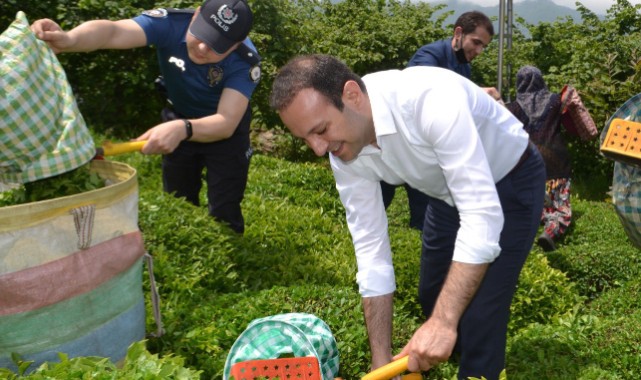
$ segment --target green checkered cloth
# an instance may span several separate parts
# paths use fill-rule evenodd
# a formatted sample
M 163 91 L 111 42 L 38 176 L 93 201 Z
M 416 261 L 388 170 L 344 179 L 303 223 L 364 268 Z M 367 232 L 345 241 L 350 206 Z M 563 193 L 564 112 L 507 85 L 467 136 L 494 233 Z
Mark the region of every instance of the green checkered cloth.
M 629 239 L 637 248 L 641 248 L 641 167 L 618 161 L 615 161 L 614 165 L 612 191 L 612 200 L 619 218 Z M 625 102 L 611 117 L 607 122 L 600 136 L 602 144 L 607 135 L 607 130 L 614 118 L 626 119 L 632 121 L 641 122 L 641 94 L 637 94 Z
M 0 182 L 9 183 L 25 183 L 68 172 L 90 161 L 95 156 L 95 145 L 83 118 L 79 111 L 65 73 L 56 56 L 46 43 L 36 38 L 29 28 L 29 24 L 23 12 L 18 12 L 15 20 L 0 36 Z
M 229 380 L 232 365 L 236 363 L 251 360 L 277 359 L 283 355 L 298 357 L 312 356 L 318 359 L 323 380 L 332 380 L 338 375 L 339 367 L 339 356 L 336 342 L 329 328 L 324 321 L 311 314 L 301 313 L 286 313 L 258 319 L 251 322 L 246 329 L 237 339 L 233 345 L 227 357 L 224 370 L 224 380 Z

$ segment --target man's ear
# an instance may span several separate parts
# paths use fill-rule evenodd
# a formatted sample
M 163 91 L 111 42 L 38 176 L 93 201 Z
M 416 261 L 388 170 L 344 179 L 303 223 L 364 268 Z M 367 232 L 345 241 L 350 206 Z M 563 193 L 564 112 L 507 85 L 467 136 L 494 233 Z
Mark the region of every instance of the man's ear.
M 344 102 L 357 102 L 362 92 L 357 82 L 353 80 L 348 80 L 345 84 L 343 90 L 343 98 Z
M 454 30 L 454 35 L 453 33 L 454 38 L 460 38 L 462 36 L 463 32 L 462 33 L 462 28 L 461 26 L 457 26 Z

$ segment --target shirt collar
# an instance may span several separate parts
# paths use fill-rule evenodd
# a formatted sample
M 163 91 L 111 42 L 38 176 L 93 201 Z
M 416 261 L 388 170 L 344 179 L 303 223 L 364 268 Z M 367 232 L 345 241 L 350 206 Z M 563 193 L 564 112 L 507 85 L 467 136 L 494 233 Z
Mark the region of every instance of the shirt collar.
M 391 109 L 388 104 L 390 100 L 385 98 L 393 95 L 393 91 L 387 91 L 386 86 L 387 82 L 385 80 L 386 76 L 381 73 L 373 73 L 363 77 L 370 103 L 375 131 L 377 137 L 397 133 L 397 131 Z
M 358 155 L 359 156 L 381 155 L 382 150 L 370 144 L 366 146 L 365 146 Z
M 390 81 L 385 79 L 390 77 L 388 73 L 381 72 L 367 75 L 363 77 L 370 103 L 375 131 L 378 147 L 368 145 L 362 149 L 359 155 L 381 155 L 384 144 L 381 137 L 398 133 L 390 105 L 389 104 L 392 100 L 387 98 L 394 96 L 394 92 L 386 88 Z M 399 72 L 399 70 L 391 70 Z

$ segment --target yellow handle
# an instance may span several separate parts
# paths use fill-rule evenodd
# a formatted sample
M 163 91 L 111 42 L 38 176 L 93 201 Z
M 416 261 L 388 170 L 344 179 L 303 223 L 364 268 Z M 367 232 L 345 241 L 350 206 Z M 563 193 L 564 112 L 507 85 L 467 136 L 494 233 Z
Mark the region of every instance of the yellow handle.
M 373 371 L 362 377 L 361 380 L 388 380 L 397 375 L 398 375 L 407 370 L 408 364 L 409 356 L 405 356 Z
M 147 141 L 143 140 L 144 141 L 136 141 L 121 143 L 113 143 L 107 142 L 103 144 L 102 148 L 104 156 L 110 156 L 127 153 L 139 151 L 143 148 Z

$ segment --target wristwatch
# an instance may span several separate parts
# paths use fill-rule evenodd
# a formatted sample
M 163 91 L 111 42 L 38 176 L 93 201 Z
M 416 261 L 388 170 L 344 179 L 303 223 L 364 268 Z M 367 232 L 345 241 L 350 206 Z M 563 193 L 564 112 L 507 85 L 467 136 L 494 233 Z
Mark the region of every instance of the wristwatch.
M 185 119 L 183 119 L 183 121 L 185 124 L 186 134 L 186 138 L 183 140 L 189 140 L 193 135 L 193 131 L 192 124 L 189 120 Z

